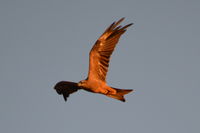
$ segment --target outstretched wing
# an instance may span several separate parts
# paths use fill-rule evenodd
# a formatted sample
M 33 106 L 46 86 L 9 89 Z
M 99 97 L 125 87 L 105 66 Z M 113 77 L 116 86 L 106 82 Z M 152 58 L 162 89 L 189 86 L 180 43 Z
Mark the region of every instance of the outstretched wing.
M 88 79 L 93 79 L 105 81 L 107 72 L 108 70 L 110 57 L 115 47 L 118 42 L 121 35 L 125 32 L 127 28 L 133 24 L 133 23 L 126 25 L 123 27 L 120 25 L 119 24 L 125 19 L 123 18 L 118 21 L 111 24 L 100 37 L 96 42 L 90 52 L 89 64 L 89 68 Z
M 77 84 L 77 83 L 66 81 L 61 81 L 57 83 L 54 88 L 57 92 L 59 95 L 63 95 L 65 101 L 67 101 L 67 99 L 69 96 L 71 94 L 79 90 L 80 89 L 81 89 Z

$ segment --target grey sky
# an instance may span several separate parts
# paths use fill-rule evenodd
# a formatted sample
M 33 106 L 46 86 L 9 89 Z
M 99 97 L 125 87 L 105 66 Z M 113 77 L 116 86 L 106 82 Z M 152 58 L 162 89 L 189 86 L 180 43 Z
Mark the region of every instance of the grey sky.
M 200 39 L 200 19 L 199 15 L 200 11 L 200 0 L 103 0 L 0 0 L 0 7 L 0 110 L 0 133 L 79 133 L 123 133 L 200 133 L 200 103 Z M 52 87 L 60 80 L 79 81 L 86 78 L 88 69 L 88 54 L 93 44 L 105 29 L 108 26 L 114 21 L 122 17 L 127 17 L 122 24 L 134 23 L 122 37 L 111 59 L 107 81 L 109 85 L 119 88 L 135 89 L 135 93 L 132 93 L 126 96 L 127 102 L 123 103 L 107 97 L 82 91 L 76 93 L 70 96 L 69 100 L 65 103 L 62 97 L 56 94 Z

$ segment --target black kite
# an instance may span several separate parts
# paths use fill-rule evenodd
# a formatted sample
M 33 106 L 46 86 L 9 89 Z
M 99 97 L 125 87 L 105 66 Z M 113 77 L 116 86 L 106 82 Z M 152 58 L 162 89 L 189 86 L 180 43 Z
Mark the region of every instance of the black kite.
M 54 88 L 57 92 L 57 93 L 61 95 L 62 94 L 66 102 L 68 96 L 72 93 L 73 93 L 80 89 L 83 89 L 87 91 L 95 93 L 99 93 L 118 100 L 125 102 L 125 100 L 124 95 L 134 90 L 129 89 L 119 89 L 108 86 L 106 82 L 106 75 L 108 70 L 110 57 L 115 47 L 118 42 L 121 35 L 125 32 L 127 28 L 133 24 L 133 23 L 124 26 L 118 25 L 125 19 L 123 18 L 118 21 L 111 24 L 100 37 L 96 42 L 90 52 L 89 57 L 89 68 L 88 77 L 84 80 L 83 80 L 78 83 L 71 82 L 67 81 L 62 81 L 57 83 Z

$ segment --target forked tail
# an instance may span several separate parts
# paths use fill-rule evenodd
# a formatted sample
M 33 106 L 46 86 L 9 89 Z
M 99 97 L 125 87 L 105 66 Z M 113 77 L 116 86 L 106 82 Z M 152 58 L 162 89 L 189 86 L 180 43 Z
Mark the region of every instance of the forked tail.
M 125 95 L 133 91 L 132 89 L 124 89 L 112 88 L 114 89 L 118 92 L 115 94 L 107 94 L 106 96 L 119 100 L 123 102 L 125 102 L 125 100 L 124 95 Z

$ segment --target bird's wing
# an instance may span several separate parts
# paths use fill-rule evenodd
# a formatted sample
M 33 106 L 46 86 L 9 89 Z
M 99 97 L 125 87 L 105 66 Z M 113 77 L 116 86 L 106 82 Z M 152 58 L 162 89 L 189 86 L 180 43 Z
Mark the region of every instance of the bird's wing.
M 110 57 L 115 47 L 118 42 L 121 35 L 125 32 L 127 28 L 133 24 L 133 23 L 128 24 L 123 27 L 120 25 L 119 24 L 125 19 L 123 18 L 118 21 L 111 24 L 100 37 L 96 42 L 92 48 L 90 52 L 89 62 L 89 66 L 88 79 L 93 79 L 105 81 L 106 79 L 106 75 L 108 70 Z
M 81 89 L 78 85 L 77 83 L 66 81 L 60 81 L 62 82 L 58 82 L 55 86 L 54 89 L 56 90 L 59 95 L 63 95 L 65 101 L 67 101 L 67 99 L 69 96 L 71 94 L 79 90 L 80 89 Z

